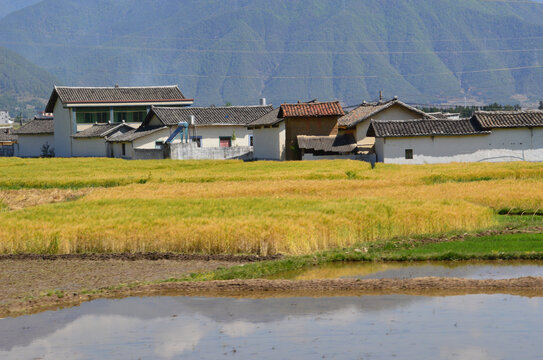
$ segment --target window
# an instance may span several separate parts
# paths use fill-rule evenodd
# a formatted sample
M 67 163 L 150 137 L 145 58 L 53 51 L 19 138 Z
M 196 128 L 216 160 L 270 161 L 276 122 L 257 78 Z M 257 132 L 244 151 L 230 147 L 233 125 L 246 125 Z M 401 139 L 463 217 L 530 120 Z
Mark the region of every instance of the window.
M 155 144 L 155 149 L 160 149 L 158 150 L 162 149 L 163 145 L 163 141 L 156 141 Z
M 251 147 L 255 145 L 253 145 L 254 143 L 254 139 L 253 135 L 249 135 L 249 146 L 251 146 Z
M 144 106 L 135 106 L 131 107 L 113 107 L 114 113 L 114 122 L 119 123 L 123 121 L 130 123 L 138 123 L 143 122 L 146 116 L 147 112 L 147 108 Z
M 405 159 L 409 159 L 407 160 L 413 159 L 413 149 L 406 149 L 405 152 Z
M 202 147 L 202 136 L 191 136 L 191 142 L 193 142 L 197 143 L 197 147 Z
M 76 116 L 76 122 L 81 124 L 84 123 L 92 124 L 93 123 L 107 123 L 109 120 L 110 111 L 109 108 L 75 108 Z
M 219 137 L 219 146 L 222 147 L 231 147 L 231 137 Z
M 126 144 L 124 143 L 122 143 L 122 156 L 125 156 L 126 154 Z

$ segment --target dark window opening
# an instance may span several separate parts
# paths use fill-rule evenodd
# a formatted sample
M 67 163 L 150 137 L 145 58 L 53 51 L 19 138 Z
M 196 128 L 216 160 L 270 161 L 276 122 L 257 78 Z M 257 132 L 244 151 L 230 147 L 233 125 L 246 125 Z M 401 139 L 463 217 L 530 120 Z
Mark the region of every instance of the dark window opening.
M 197 147 L 202 147 L 202 136 L 191 136 L 191 142 L 193 142 L 197 143 Z
M 249 146 L 251 146 L 251 147 L 255 145 L 253 145 L 254 143 L 254 139 L 253 135 L 250 135 L 249 138 Z
M 155 149 L 160 149 L 158 150 L 162 149 L 163 145 L 163 141 L 156 141 L 155 144 Z
M 126 146 L 123 142 L 122 147 L 122 156 L 125 156 L 126 154 Z
M 222 147 L 231 147 L 231 142 L 232 138 L 230 137 L 220 137 L 219 140 L 220 141 L 219 146 Z
M 406 149 L 405 152 L 405 159 L 409 159 L 407 160 L 413 159 L 413 149 Z

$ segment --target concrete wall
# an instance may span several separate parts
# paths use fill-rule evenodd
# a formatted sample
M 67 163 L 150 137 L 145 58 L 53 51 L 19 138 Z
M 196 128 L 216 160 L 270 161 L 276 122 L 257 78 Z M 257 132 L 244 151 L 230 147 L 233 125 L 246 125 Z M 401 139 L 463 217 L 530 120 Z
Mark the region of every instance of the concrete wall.
M 490 135 L 438 137 L 418 137 L 377 139 L 376 148 L 379 161 L 387 163 L 406 164 L 440 163 L 459 162 L 477 162 L 530 161 L 543 161 L 543 128 L 496 129 Z M 405 159 L 405 149 L 413 149 L 413 160 Z
M 71 109 L 64 108 L 61 101 L 57 99 L 57 101 L 54 107 L 54 140 L 52 144 L 55 149 L 55 153 L 57 157 L 68 157 L 72 156 L 72 140 L 71 135 L 73 135 L 73 122 Z
M 133 159 L 135 158 L 134 151 L 132 144 L 133 143 L 128 142 L 123 144 L 125 144 L 125 154 L 123 157 L 122 152 L 122 143 L 110 143 L 110 147 L 112 155 L 112 157 L 116 158 L 129 159 Z
M 160 160 L 165 158 L 163 149 L 134 149 L 134 155 L 133 159 L 136 160 Z
M 40 157 L 42 154 L 42 146 L 47 143 L 54 148 L 56 156 L 55 140 L 54 135 L 18 135 L 18 143 L 16 147 L 16 156 L 21 157 Z
M 212 148 L 198 148 L 196 143 L 178 143 L 166 145 L 166 153 L 169 153 L 171 159 L 180 160 L 225 160 L 232 159 L 253 160 L 253 148 L 249 147 L 235 146 L 237 147 L 223 148 L 218 147 Z
M 220 137 L 231 137 L 235 131 L 236 141 L 232 140 L 232 147 L 237 146 L 250 146 L 249 136 L 253 135 L 253 131 L 249 130 L 244 126 L 228 126 L 198 126 L 195 130 L 195 136 L 202 136 L 202 147 L 207 147 L 211 148 L 220 146 Z M 194 136 L 193 129 L 189 129 L 189 136 Z
M 261 128 L 253 130 L 254 142 L 254 157 L 258 160 L 285 160 L 285 146 L 286 136 L 285 123 L 281 122 L 278 127 L 272 128 Z
M 72 156 L 77 157 L 105 157 L 109 156 L 107 152 L 108 146 L 104 138 L 76 138 L 72 140 Z
M 356 127 L 356 138 L 357 142 L 366 138 L 367 131 L 372 120 L 401 120 L 420 119 L 421 115 L 414 111 L 408 109 L 400 105 L 396 104 L 385 110 L 360 123 Z
M 369 162 L 375 165 L 376 159 L 376 154 L 366 155 L 358 155 L 354 154 L 344 155 L 330 155 L 316 156 L 312 154 L 304 154 L 302 160 L 306 161 L 327 160 L 353 160 Z

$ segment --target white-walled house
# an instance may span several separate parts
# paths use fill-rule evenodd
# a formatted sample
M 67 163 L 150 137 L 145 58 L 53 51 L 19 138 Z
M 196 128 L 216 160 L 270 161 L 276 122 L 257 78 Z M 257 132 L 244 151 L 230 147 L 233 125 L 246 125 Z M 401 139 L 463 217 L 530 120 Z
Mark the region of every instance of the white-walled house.
M 358 144 L 359 152 L 366 154 L 372 152 L 375 139 L 371 137 L 367 137 L 367 132 L 372 120 L 399 120 L 422 119 L 434 119 L 436 118 L 395 98 L 388 101 L 382 101 L 374 103 L 369 103 L 365 102 L 361 105 L 349 112 L 338 120 L 340 134 L 352 134 L 355 138 Z
M 20 128 L 13 132 L 17 137 L 16 153 L 15 155 L 19 157 L 39 157 L 44 155 L 42 151 L 44 145 L 49 146 L 49 149 L 54 149 L 54 120 L 44 120 L 34 119 L 25 124 Z
M 87 144 L 76 144 L 84 140 L 73 135 L 91 128 L 95 124 L 119 124 L 124 123 L 136 129 L 143 121 L 153 105 L 182 107 L 192 105 L 193 99 L 186 99 L 177 86 L 133 87 L 65 87 L 55 86 L 48 103 L 45 112 L 54 114 L 54 145 L 57 157 L 92 156 L 96 153 L 96 149 L 92 148 L 90 153 L 82 153 L 81 150 L 85 148 Z
M 401 164 L 412 164 L 466 162 L 543 161 L 543 111 L 521 111 L 519 112 L 476 112 L 471 119 L 451 120 L 414 120 L 398 121 L 372 120 L 367 135 L 376 138 L 375 148 L 378 162 Z
M 72 146 L 72 156 L 77 157 L 113 157 L 113 150 L 110 143 L 107 142 L 108 138 L 118 136 L 134 130 L 134 128 L 124 123 L 120 124 L 96 124 L 84 130 L 79 132 L 71 136 L 74 140 Z
M 142 150 L 159 149 L 178 128 L 179 123 L 191 124 L 191 117 L 194 117 L 194 123 L 189 126 L 189 140 L 197 144 L 198 148 L 219 148 L 242 147 L 252 147 L 252 131 L 247 128 L 247 124 L 273 110 L 272 105 L 258 105 L 253 106 L 203 107 L 190 107 L 186 108 L 174 107 L 153 107 L 139 128 L 126 134 L 110 137 L 107 141 L 113 144 L 114 156 L 123 158 L 132 159 L 136 158 L 134 150 L 138 149 Z M 180 142 L 180 138 L 176 138 L 175 142 Z
M 254 158 L 260 160 L 286 160 L 286 153 L 285 149 L 286 143 L 286 126 L 283 118 L 279 116 L 280 108 L 277 108 L 251 123 L 248 128 L 253 131 L 254 151 Z

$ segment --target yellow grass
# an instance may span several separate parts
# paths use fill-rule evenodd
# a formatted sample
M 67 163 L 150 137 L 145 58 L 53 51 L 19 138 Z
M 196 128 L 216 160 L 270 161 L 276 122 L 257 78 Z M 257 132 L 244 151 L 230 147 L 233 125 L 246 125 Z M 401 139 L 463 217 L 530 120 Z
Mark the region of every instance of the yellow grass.
M 157 161 L 131 162 L 108 159 L 58 159 L 38 160 L 0 159 L 0 171 L 8 176 L 0 177 L 0 201 L 4 199 L 4 211 L 0 205 L 0 253 L 40 252 L 47 253 L 168 251 L 194 253 L 300 254 L 384 238 L 442 233 L 455 230 L 470 231 L 495 225 L 494 212 L 505 209 L 543 210 L 543 165 L 527 163 L 497 164 L 462 164 L 423 166 L 401 166 L 379 165 L 373 171 L 368 164 L 351 161 L 297 162 L 288 163 L 197 162 Z M 26 202 L 24 208 L 9 211 L 11 199 L 42 193 L 46 201 Z M 64 196 L 70 201 L 55 203 Z

